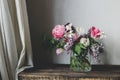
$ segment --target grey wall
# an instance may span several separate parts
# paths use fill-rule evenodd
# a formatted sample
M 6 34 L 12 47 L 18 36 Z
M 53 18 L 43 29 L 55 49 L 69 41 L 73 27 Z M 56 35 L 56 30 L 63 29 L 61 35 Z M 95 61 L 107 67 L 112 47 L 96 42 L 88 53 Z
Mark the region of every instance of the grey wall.
M 68 22 L 72 22 L 75 26 L 79 26 L 85 28 L 86 30 L 92 26 L 93 25 L 103 30 L 106 34 L 106 38 L 104 39 L 105 49 L 104 58 L 105 56 L 105 64 L 120 64 L 120 41 L 119 43 L 120 38 L 119 34 L 120 34 L 119 30 L 120 24 L 120 0 L 27 0 L 28 13 L 30 26 L 31 35 L 33 51 L 34 58 L 34 62 L 37 66 L 39 63 L 39 65 L 44 62 L 45 63 L 51 62 L 51 53 L 44 49 L 41 43 L 41 36 L 44 34 L 51 34 L 51 31 L 50 31 L 54 25 L 59 24 L 64 24 Z

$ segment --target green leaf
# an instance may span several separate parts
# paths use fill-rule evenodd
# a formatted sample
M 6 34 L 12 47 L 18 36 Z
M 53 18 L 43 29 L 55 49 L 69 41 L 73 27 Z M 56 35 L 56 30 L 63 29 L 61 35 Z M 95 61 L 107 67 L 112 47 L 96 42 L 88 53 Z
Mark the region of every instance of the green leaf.
M 86 49 L 86 47 L 82 44 L 80 44 L 80 47 L 84 49 Z
M 53 38 L 49 41 L 53 44 L 55 44 L 55 40 Z
M 63 42 L 61 42 L 60 45 L 62 47 L 66 44 Z
M 73 58 L 71 62 L 72 66 L 75 66 L 75 62 Z
M 58 44 L 57 43 L 56 48 L 60 48 L 60 45 Z
M 77 45 L 75 45 L 75 51 L 79 56 L 81 52 L 81 48 L 79 44 Z

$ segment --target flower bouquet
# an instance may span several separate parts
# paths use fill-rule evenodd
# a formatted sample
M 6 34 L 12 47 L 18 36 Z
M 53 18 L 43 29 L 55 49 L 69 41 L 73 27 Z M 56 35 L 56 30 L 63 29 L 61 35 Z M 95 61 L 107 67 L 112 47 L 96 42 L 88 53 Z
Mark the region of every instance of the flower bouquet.
M 99 54 L 103 52 L 104 47 L 101 41 L 100 41 L 104 36 L 104 32 L 103 32 L 95 27 L 93 26 L 89 29 L 87 33 L 82 33 L 82 29 L 79 27 L 75 27 L 71 24 L 73 23 L 68 23 L 64 25 L 57 25 L 53 28 L 52 32 L 53 38 L 51 40 L 52 45 L 55 46 L 56 46 L 56 51 L 57 55 L 59 55 L 63 53 L 63 51 L 67 51 L 69 55 L 70 54 L 71 54 L 70 67 L 72 70 L 77 71 L 89 71 L 91 70 L 90 57 L 91 55 L 92 57 L 97 59 L 99 56 Z

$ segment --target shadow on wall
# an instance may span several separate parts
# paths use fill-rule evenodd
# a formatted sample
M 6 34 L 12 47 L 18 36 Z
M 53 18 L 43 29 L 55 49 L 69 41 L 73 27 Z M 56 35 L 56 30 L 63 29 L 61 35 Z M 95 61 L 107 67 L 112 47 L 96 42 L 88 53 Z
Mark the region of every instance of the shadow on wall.
M 1 75 L 0 73 L 0 80 L 2 80 Z
M 42 45 L 41 39 L 42 40 L 41 36 L 45 34 L 48 34 L 46 35 L 51 36 L 51 29 L 54 24 L 53 19 L 54 15 L 53 17 L 53 8 L 54 0 L 27 0 L 27 6 L 28 14 L 29 22 L 30 30 L 31 38 L 33 53 L 33 57 L 34 65 L 37 66 L 41 66 L 45 64 L 51 63 L 51 55 L 50 51 L 46 50 L 48 49 L 46 48 Z

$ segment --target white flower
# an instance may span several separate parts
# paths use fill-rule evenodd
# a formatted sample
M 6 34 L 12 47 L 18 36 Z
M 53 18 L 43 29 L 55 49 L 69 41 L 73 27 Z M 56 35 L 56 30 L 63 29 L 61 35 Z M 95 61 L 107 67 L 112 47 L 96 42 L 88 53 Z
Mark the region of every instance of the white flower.
M 64 37 L 69 38 L 73 38 L 74 34 L 74 32 L 73 34 L 70 30 L 70 32 L 67 32 L 64 36 Z
M 73 33 L 68 33 L 67 37 L 68 35 L 68 38 L 73 38 L 74 33 L 73 35 Z
M 86 47 L 90 45 L 90 43 L 89 38 L 81 38 L 80 43 L 81 43 Z
M 67 50 L 68 50 L 68 47 L 69 43 L 67 43 L 64 45 L 64 49 Z
M 78 35 L 79 36 L 83 34 L 84 33 L 84 29 L 80 27 L 76 27 L 76 31 Z
M 64 27 L 66 27 L 66 31 L 71 30 L 72 30 L 72 23 L 69 24 Z
M 101 32 L 100 35 L 100 39 L 101 39 L 105 37 L 106 37 L 104 32 Z

